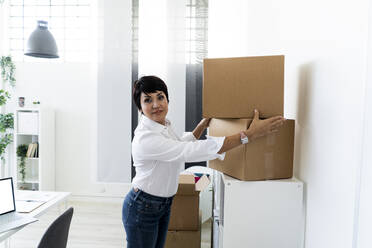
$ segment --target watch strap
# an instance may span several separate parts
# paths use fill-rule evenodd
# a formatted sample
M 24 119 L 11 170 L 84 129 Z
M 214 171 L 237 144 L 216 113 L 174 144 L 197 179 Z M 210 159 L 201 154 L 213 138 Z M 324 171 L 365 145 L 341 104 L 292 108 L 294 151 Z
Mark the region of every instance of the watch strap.
M 249 141 L 247 136 L 242 130 L 240 133 L 241 144 L 247 144 Z

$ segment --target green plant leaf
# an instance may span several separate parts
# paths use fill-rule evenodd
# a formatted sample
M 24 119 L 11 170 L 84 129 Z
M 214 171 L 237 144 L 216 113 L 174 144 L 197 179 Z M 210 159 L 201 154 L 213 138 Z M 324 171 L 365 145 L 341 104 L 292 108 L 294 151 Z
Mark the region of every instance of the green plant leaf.
M 0 132 L 2 133 L 6 132 L 7 129 L 13 129 L 14 127 L 14 120 L 13 113 L 10 113 L 6 114 L 0 114 Z
M 14 127 L 14 118 L 12 112 L 7 114 L 0 114 L 0 157 L 3 162 L 5 162 L 5 158 L 4 156 L 6 149 L 13 141 L 13 135 L 11 131 Z M 0 56 L 0 70 L 1 78 L 4 83 L 9 83 L 14 88 L 16 80 L 15 77 L 15 71 L 16 67 L 12 60 L 12 58 L 9 54 L 9 56 Z M 1 88 L 0 93 L 0 106 L 4 106 L 11 97 L 9 93 Z M 0 0 L 0 4 L 4 1 Z
M 1 56 L 0 58 L 0 62 L 1 76 L 3 81 L 6 82 L 7 82 L 13 87 L 15 86 L 16 80 L 14 76 L 15 70 L 16 69 L 15 65 L 12 60 L 11 56 Z

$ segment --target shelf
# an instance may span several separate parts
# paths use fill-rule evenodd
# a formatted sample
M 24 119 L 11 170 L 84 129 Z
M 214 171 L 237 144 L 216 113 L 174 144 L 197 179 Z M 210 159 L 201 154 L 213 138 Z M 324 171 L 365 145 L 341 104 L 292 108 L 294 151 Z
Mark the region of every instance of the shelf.
M 40 110 L 40 108 L 17 108 L 15 109 L 19 112 L 39 112 Z
M 26 160 L 39 160 L 39 157 L 25 157 Z M 21 157 L 17 157 L 17 159 L 21 159 Z
M 14 115 L 14 142 L 13 157 L 14 164 L 13 173 L 18 188 L 26 188 L 40 190 L 51 191 L 55 190 L 55 112 L 51 109 L 46 107 L 44 108 L 16 108 Z M 21 158 L 26 162 L 25 171 L 26 175 L 25 182 L 22 182 L 21 177 L 19 163 L 20 157 L 17 156 L 17 150 L 20 145 L 26 145 L 28 149 L 32 143 L 37 143 L 37 151 L 35 151 L 36 157 L 27 157 Z M 41 153 L 41 148 L 43 152 Z
M 26 179 L 23 183 L 22 180 L 18 180 L 18 183 L 21 184 L 26 183 L 39 184 L 39 180 L 33 179 L 28 179 L 30 180 Z
M 38 136 L 39 134 L 25 133 L 15 133 L 15 135 L 27 135 Z

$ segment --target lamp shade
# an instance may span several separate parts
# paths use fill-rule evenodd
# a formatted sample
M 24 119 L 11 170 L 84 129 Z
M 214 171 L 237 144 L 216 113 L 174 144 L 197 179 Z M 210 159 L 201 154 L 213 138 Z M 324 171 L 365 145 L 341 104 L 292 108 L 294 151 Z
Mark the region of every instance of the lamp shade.
M 58 53 L 56 42 L 50 31 L 48 29 L 48 22 L 44 21 L 37 21 L 37 27 L 31 34 L 27 42 L 27 45 L 26 50 L 24 54 L 30 56 L 44 58 L 59 58 Z

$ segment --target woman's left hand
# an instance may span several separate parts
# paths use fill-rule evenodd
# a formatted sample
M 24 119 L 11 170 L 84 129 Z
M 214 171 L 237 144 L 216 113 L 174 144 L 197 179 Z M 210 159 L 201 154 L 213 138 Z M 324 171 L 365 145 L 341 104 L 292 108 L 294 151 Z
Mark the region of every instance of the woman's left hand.
M 205 129 L 209 127 L 209 125 L 211 118 L 204 118 L 199 122 L 198 126 L 200 126 L 204 128 Z
M 199 139 L 204 130 L 208 127 L 209 127 L 209 125 L 211 118 L 203 118 L 199 123 L 197 126 L 193 131 L 193 135 L 194 135 L 196 139 Z

